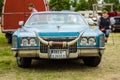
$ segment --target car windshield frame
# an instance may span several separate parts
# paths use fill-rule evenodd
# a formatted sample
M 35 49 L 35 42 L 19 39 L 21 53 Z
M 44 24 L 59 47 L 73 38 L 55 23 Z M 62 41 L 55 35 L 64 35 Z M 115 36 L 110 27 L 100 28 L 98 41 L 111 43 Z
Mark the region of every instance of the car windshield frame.
M 41 26 L 46 25 L 87 25 L 87 23 L 83 17 L 83 16 L 77 13 L 42 13 L 38 12 L 40 13 L 33 13 L 28 19 L 25 24 L 25 26 L 30 26 L 28 27 L 32 26 L 30 27 L 34 26 L 38 26 L 43 25 Z M 37 19 L 40 18 L 39 20 Z M 35 20 L 36 19 L 38 20 Z

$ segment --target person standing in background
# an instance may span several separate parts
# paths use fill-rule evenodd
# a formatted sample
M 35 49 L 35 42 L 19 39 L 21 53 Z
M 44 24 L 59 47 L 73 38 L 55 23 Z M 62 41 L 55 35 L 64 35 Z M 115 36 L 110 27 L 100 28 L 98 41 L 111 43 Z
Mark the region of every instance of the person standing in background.
M 103 11 L 102 14 L 103 15 L 99 18 L 98 23 L 99 28 L 105 35 L 105 41 L 107 44 L 107 42 L 109 35 L 111 27 L 111 24 L 109 16 L 107 13 L 107 11 Z
M 28 9 L 32 12 L 30 13 L 38 12 L 35 8 L 34 3 L 33 5 L 32 3 L 28 5 Z

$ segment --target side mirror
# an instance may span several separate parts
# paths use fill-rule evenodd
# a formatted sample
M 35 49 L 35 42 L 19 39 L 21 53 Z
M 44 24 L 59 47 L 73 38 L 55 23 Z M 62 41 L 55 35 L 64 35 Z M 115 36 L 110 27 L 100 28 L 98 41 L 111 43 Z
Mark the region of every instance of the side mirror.
M 92 25 L 92 23 L 88 22 L 89 25 Z
M 90 22 L 87 23 L 91 26 L 96 25 L 94 23 Z
M 92 28 L 97 28 L 97 24 L 95 23 L 88 23 L 91 29 Z
M 23 26 L 24 25 L 24 21 L 19 21 L 19 26 Z

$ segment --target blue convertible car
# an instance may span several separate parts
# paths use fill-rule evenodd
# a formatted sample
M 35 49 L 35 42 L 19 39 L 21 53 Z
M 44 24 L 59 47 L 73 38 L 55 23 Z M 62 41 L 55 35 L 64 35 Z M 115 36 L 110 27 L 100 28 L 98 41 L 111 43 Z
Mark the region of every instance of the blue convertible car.
M 26 22 L 25 25 L 23 21 L 20 21 L 19 24 L 22 28 L 20 28 L 16 31 L 14 33 L 12 37 L 12 49 L 13 53 L 17 60 L 17 63 L 19 67 L 29 67 L 31 64 L 32 59 L 55 59 L 53 60 L 60 59 L 70 59 L 81 58 L 85 64 L 85 65 L 95 67 L 100 63 L 102 55 L 104 51 L 104 35 L 98 28 L 94 29 L 90 28 L 88 24 L 83 17 L 79 13 L 75 12 L 66 12 L 60 11 L 62 12 L 37 12 L 32 14 Z

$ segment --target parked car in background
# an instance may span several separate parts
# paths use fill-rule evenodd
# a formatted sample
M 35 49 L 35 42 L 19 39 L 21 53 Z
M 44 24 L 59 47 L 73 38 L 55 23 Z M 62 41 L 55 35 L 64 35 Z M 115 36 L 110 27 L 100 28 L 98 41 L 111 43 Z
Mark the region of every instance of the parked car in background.
M 111 29 L 113 32 L 117 30 L 120 30 L 120 16 L 114 16 L 116 17 L 112 17 L 111 20 L 112 24 Z
M 31 64 L 32 59 L 46 59 L 50 60 L 51 59 L 58 60 L 65 59 L 77 59 L 82 58 L 85 64 L 85 65 L 95 67 L 99 65 L 101 61 L 102 55 L 104 51 L 105 48 L 104 35 L 98 28 L 93 29 L 89 27 L 88 23 L 85 20 L 79 13 L 75 12 L 61 11 L 62 12 L 38 12 L 31 15 L 28 19 L 24 25 L 24 22 L 20 20 L 19 25 L 22 27 L 17 30 L 16 30 L 12 36 L 12 49 L 13 53 L 16 58 L 18 66 L 23 68 L 25 67 L 29 67 Z
M 112 26 L 111 27 L 112 32 L 117 31 L 115 30 L 120 30 L 120 12 L 112 11 L 114 12 L 108 12 L 109 18 L 110 16 Z

